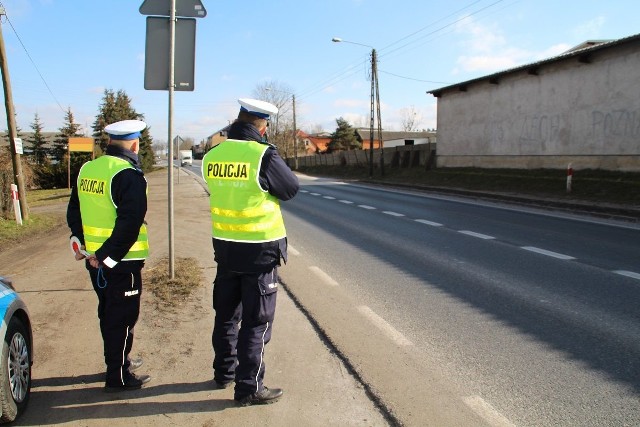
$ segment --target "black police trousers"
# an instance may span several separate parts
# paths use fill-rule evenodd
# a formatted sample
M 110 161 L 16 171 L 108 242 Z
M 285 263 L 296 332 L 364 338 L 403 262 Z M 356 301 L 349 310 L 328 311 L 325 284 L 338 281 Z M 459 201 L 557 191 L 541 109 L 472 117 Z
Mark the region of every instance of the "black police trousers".
M 215 319 L 212 337 L 212 342 L 215 355 L 213 363 L 214 379 L 220 383 L 227 383 L 235 379 L 235 398 L 239 399 L 262 390 L 265 371 L 264 354 L 265 347 L 270 340 L 275 312 L 278 282 L 277 275 L 277 266 L 267 273 L 241 273 L 222 270 L 219 265 L 214 283 L 213 296 L 213 307 L 215 311 Z
M 132 268 L 112 269 L 105 267 L 98 269 L 88 267 L 89 272 L 93 286 L 98 298 L 98 315 L 104 346 L 104 359 L 107 366 L 106 375 L 106 385 L 111 387 L 124 385 L 130 375 L 129 368 L 130 362 L 128 356 L 131 350 L 134 336 L 133 330 L 139 316 L 142 283 L 141 270 L 143 263 L 139 261 L 125 261 L 131 264 Z

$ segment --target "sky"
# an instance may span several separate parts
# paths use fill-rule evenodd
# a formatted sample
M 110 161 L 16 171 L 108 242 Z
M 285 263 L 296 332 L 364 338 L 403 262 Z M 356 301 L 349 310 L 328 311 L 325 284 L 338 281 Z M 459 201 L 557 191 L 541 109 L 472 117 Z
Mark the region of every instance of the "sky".
M 172 132 L 169 136 L 169 91 L 144 89 L 146 17 L 138 11 L 144 0 L 0 0 L 6 14 L 1 21 L 17 123 L 23 131 L 30 131 L 36 112 L 46 131 L 57 131 L 64 123 L 65 112 L 69 109 L 88 136 L 106 90 L 125 90 L 137 112 L 143 114 L 154 141 L 164 142 L 176 136 L 199 142 L 222 128 L 238 115 L 238 98 L 251 97 L 259 86 L 288 87 L 296 99 L 297 128 L 307 132 L 336 130 L 336 119 L 342 117 L 355 127 L 369 127 L 371 50 L 376 49 L 382 126 L 386 130 L 401 130 L 407 115 L 413 115 L 418 129 L 436 128 L 436 98 L 426 92 L 557 55 L 587 40 L 617 39 L 640 33 L 637 23 L 640 10 L 639 0 L 394 0 L 277 0 L 263 1 L 201 0 L 207 15 L 196 20 L 195 91 L 174 91 Z M 0 109 L 1 130 L 7 129 L 5 109 Z M 344 39 L 342 43 L 331 42 L 333 37 Z M 146 0 L 170 4 L 171 0 Z M 199 0 L 176 0 L 191 3 Z

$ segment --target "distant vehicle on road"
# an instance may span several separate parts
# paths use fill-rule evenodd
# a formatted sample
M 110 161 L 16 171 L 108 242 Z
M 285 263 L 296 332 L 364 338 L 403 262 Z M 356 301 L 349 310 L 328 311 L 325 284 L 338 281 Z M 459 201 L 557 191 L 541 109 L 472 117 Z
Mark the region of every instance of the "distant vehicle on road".
M 190 167 L 193 163 L 192 151 L 190 150 L 180 150 L 179 153 L 180 164 L 181 166 L 190 165 Z
M 20 296 L 16 293 L 10 280 L 0 276 L 0 314 L 2 321 L 0 328 L 0 335 L 3 339 L 0 357 L 0 422 L 4 423 L 13 421 L 25 411 L 30 396 L 31 382 L 31 368 L 33 361 L 33 341 L 31 323 L 27 308 Z

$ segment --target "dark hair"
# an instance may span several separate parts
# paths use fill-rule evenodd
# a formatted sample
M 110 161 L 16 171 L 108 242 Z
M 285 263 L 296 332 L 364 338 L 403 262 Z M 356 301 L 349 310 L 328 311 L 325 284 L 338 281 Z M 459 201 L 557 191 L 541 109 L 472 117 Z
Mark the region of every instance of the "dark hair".
M 266 126 L 268 122 L 266 119 L 253 115 L 246 111 L 241 110 L 238 115 L 237 120 L 245 123 L 252 124 L 259 129 Z

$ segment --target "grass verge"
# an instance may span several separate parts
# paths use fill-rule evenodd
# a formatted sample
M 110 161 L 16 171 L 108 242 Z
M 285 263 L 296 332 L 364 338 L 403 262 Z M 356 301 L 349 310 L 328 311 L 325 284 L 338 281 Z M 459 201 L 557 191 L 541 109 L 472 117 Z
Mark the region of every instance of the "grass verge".
M 69 199 L 71 191 L 65 188 L 63 189 L 33 190 L 27 191 L 27 202 L 30 208 L 32 207 L 41 206 L 53 203 L 62 202 L 67 203 Z
M 18 225 L 14 219 L 4 219 L 0 218 L 0 247 L 26 239 L 33 238 L 45 234 L 53 228 L 66 224 L 65 218 L 58 214 L 31 214 L 28 220 L 24 221 L 22 225 Z
M 202 284 L 203 278 L 202 271 L 196 259 L 192 258 L 176 258 L 174 265 L 174 279 L 170 278 L 168 268 L 169 262 L 168 258 L 163 258 L 151 267 L 146 266 L 143 270 L 143 279 L 144 287 L 152 292 L 156 297 L 159 308 L 166 309 L 171 309 L 176 307 L 188 299 L 194 289 L 198 288 Z
M 574 171 L 572 179 L 572 191 L 567 194 L 567 175 L 565 170 L 543 169 L 528 170 L 510 169 L 448 168 L 433 169 L 428 171 L 421 167 L 407 168 L 385 168 L 385 175 L 381 176 L 379 168 L 375 167 L 373 177 L 369 179 L 369 168 L 364 166 L 320 166 L 301 168 L 300 172 L 321 176 L 328 176 L 385 183 L 411 185 L 426 187 L 452 188 L 479 191 L 505 193 L 523 196 L 552 197 L 559 200 L 618 204 L 629 206 L 640 206 L 640 173 L 606 171 L 600 170 L 584 170 Z
M 66 224 L 66 220 L 63 213 L 54 211 L 50 212 L 44 211 L 36 213 L 32 212 L 30 208 L 65 203 L 68 201 L 70 193 L 69 189 L 53 189 L 51 190 L 31 190 L 27 192 L 27 203 L 30 209 L 29 220 L 23 221 L 23 225 L 18 225 L 12 215 L 8 219 L 0 217 L 0 247 L 16 242 L 42 235 L 53 228 Z

